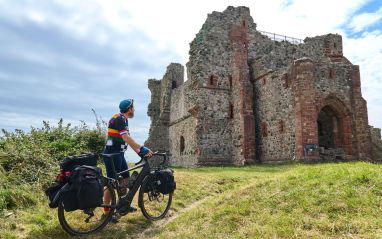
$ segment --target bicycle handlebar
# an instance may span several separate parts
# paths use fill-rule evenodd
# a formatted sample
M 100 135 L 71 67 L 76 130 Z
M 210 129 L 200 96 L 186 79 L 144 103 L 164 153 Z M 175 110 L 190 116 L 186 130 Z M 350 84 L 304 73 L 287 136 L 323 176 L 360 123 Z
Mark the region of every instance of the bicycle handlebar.
M 157 155 L 159 156 L 163 156 L 163 161 L 159 164 L 162 165 L 167 161 L 168 157 L 167 158 L 167 154 L 168 153 L 164 152 L 161 153 L 157 151 L 153 153 L 153 156 Z M 112 156 L 120 154 L 121 153 L 115 153 L 107 154 L 101 153 L 101 155 L 106 157 L 112 159 Z M 146 157 L 141 157 L 139 162 L 135 163 L 135 165 L 138 165 L 142 163 L 142 161 L 146 161 L 149 159 Z
M 159 164 L 162 165 L 167 161 L 167 154 L 165 152 L 161 153 L 157 151 L 153 153 L 153 156 L 157 155 L 162 156 L 163 156 L 163 161 Z M 146 161 L 149 159 L 146 157 L 141 157 L 140 161 L 134 164 L 137 165 L 142 163 L 142 161 Z

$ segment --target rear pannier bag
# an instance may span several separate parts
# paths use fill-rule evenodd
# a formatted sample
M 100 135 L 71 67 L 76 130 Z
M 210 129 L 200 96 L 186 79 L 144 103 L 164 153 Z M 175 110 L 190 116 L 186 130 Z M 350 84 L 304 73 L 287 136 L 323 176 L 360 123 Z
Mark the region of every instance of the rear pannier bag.
M 169 169 L 165 169 L 157 171 L 155 174 L 156 179 L 158 183 L 158 191 L 164 194 L 168 194 L 173 192 L 176 188 L 176 183 L 174 179 L 173 172 L 172 170 L 168 168 Z
M 68 190 L 63 193 L 62 199 L 65 211 L 71 211 L 79 209 L 84 209 L 93 208 L 101 205 L 103 201 L 103 192 L 102 173 L 101 169 L 96 167 L 83 165 L 75 168 L 72 172 L 69 182 L 70 186 Z
M 82 165 L 93 166 L 97 166 L 97 162 L 98 156 L 97 154 L 90 153 L 88 154 L 84 154 L 77 156 L 70 156 L 63 159 L 60 165 L 61 170 L 64 171 L 71 171 L 76 167 Z
M 64 185 L 64 183 L 55 183 L 55 184 L 46 189 L 45 192 L 46 196 L 48 196 L 49 202 L 49 206 L 50 208 L 54 208 L 58 207 L 59 201 L 59 200 L 54 201 L 54 200 L 56 196 L 60 190 Z
M 69 188 L 68 190 L 63 191 L 61 197 L 62 201 L 65 211 L 69 212 L 72 211 L 79 209 L 78 204 L 77 196 L 76 195 L 76 191 L 73 189 Z

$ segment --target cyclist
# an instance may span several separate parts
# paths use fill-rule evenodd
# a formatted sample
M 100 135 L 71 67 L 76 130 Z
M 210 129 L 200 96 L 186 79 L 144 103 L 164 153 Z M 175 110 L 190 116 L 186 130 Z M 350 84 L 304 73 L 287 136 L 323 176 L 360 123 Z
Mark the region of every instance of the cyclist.
M 114 114 L 108 123 L 107 140 L 103 153 L 105 154 L 120 153 L 113 156 L 113 160 L 116 173 L 121 172 L 127 170 L 128 168 L 124 155 L 124 153 L 127 149 L 128 145 L 140 156 L 151 157 L 153 153 L 149 148 L 140 145 L 131 137 L 129 133 L 128 122 L 128 118 L 133 118 L 135 109 L 134 108 L 133 99 L 126 99 L 121 101 L 119 105 L 120 113 L 118 114 Z M 111 163 L 110 159 L 104 158 L 108 178 L 112 178 L 114 177 Z M 128 172 L 122 174 L 123 180 L 123 184 L 127 185 L 128 179 L 130 176 Z M 107 205 L 110 201 L 109 191 L 106 190 L 104 194 L 104 200 Z M 111 208 L 104 208 L 104 214 L 108 214 Z M 132 206 L 129 211 L 137 211 Z

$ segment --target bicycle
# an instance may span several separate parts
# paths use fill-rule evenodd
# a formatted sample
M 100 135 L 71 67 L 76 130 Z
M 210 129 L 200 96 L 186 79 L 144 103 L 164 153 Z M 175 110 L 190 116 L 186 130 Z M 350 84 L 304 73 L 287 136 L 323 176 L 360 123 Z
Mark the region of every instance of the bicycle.
M 173 191 L 168 194 L 163 194 L 158 191 L 158 183 L 155 179 L 156 172 L 162 169 L 166 169 L 167 154 L 155 152 L 153 155 L 162 156 L 163 160 L 158 167 L 151 168 L 146 157 L 144 157 L 130 169 L 117 173 L 112 159 L 112 166 L 114 178 L 102 177 L 102 181 L 104 188 L 104 192 L 108 190 L 110 197 L 110 202 L 106 204 L 105 202 L 96 208 L 91 208 L 84 210 L 78 210 L 66 212 L 61 201 L 58 206 L 58 213 L 59 223 L 65 231 L 71 235 L 87 235 L 98 231 L 105 227 L 114 217 L 119 218 L 129 213 L 129 209 L 135 195 L 139 189 L 138 204 L 145 218 L 152 220 L 158 220 L 165 217 L 170 208 L 172 201 Z M 141 171 L 137 174 L 135 179 L 131 178 L 129 185 L 129 190 L 127 194 L 123 196 L 126 186 L 122 185 L 120 178 L 121 174 L 135 170 L 141 168 Z M 100 154 L 110 160 L 114 154 Z M 109 208 L 109 213 L 104 215 L 104 208 Z M 68 183 L 62 188 L 68 187 Z

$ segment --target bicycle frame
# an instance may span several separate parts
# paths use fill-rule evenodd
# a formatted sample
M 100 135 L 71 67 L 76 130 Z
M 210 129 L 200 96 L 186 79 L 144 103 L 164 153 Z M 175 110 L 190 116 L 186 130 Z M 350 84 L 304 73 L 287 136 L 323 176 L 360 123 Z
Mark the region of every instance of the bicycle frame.
M 139 189 L 145 177 L 150 174 L 151 170 L 149 163 L 147 162 L 147 158 L 143 157 L 135 166 L 129 169 L 122 171 L 118 173 L 116 172 L 114 162 L 112 159 L 112 155 L 117 155 L 117 153 L 112 153 L 114 154 L 102 154 L 102 156 L 104 156 L 110 160 L 111 160 L 112 169 L 114 178 L 105 177 L 108 181 L 115 182 L 118 178 L 118 177 L 124 173 L 132 171 L 139 168 L 142 168 L 141 173 L 140 171 L 133 185 L 129 190 L 126 196 L 120 198 L 119 202 L 117 206 L 124 204 L 125 205 L 131 205 L 131 203 L 135 195 Z M 156 152 L 152 155 L 156 155 L 163 156 L 163 161 L 159 164 L 162 165 L 167 161 L 167 154 L 165 153 L 160 153 Z M 107 205 L 103 205 L 101 206 L 109 207 L 111 207 Z M 117 187 L 119 187 L 118 183 L 117 182 Z

